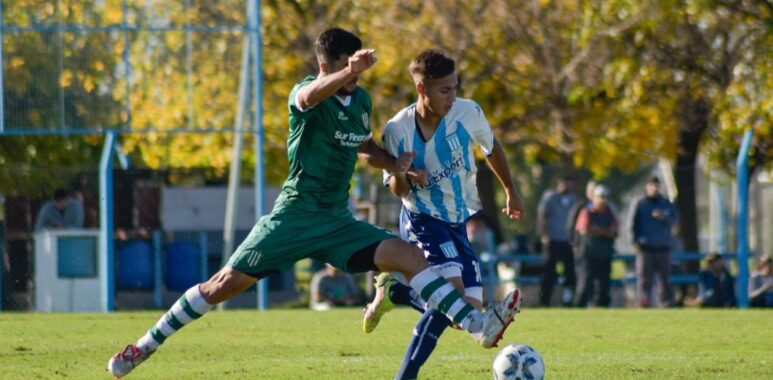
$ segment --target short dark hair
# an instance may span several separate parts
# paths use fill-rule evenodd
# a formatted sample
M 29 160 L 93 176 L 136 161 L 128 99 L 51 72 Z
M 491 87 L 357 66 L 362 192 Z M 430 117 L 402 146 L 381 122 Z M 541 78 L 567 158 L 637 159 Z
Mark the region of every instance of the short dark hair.
M 648 183 L 659 184 L 660 184 L 660 180 L 659 177 L 655 176 L 654 176 L 649 179 Z
M 318 61 L 328 63 L 339 59 L 342 54 L 351 55 L 362 48 L 362 42 L 357 36 L 350 32 L 337 27 L 332 27 L 321 33 L 314 43 L 314 48 Z
M 439 50 L 428 49 L 419 53 L 409 66 L 409 70 L 416 83 L 426 78 L 431 79 L 436 79 L 445 77 L 455 72 L 455 61 Z
M 55 201 L 58 201 L 66 199 L 68 194 L 66 190 L 62 188 L 58 188 L 54 190 L 53 197 Z

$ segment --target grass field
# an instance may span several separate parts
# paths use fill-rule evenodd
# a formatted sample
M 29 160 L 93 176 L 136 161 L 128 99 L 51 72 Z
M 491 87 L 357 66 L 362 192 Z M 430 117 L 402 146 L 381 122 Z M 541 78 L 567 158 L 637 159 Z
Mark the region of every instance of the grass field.
M 548 379 L 630 379 L 634 378 L 725 379 L 773 379 L 773 312 L 728 310 L 585 310 L 529 309 L 524 311 L 505 336 L 504 342 L 521 342 L 530 344 L 541 351 L 546 363 Z M 212 312 L 168 340 L 158 353 L 134 372 L 130 379 L 391 379 L 399 364 L 418 314 L 408 309 L 400 309 L 388 315 L 372 336 L 360 331 L 360 311 L 353 308 L 325 312 L 301 310 L 243 311 Z M 137 338 L 156 321 L 160 311 L 109 314 L 60 314 L 0 313 L 0 379 L 110 379 L 104 367 L 112 354 Z M 422 372 L 423 379 L 491 379 L 490 367 L 497 350 L 480 349 L 464 332 L 450 331 L 441 338 L 438 348 Z

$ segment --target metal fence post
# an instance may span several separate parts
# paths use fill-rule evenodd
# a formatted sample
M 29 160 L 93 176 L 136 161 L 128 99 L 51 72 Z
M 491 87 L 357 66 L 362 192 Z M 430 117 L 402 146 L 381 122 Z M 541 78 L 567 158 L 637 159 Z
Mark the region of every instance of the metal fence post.
M 737 283 L 738 291 L 738 299 L 739 307 L 745 309 L 749 307 L 749 296 L 748 292 L 749 272 L 748 262 L 749 260 L 748 214 L 749 203 L 748 199 L 749 167 L 749 152 L 751 148 L 754 133 L 753 129 L 749 129 L 745 134 L 740 148 L 737 160 L 737 175 L 738 213 L 737 227 L 738 235 L 738 266 L 739 270 Z
M 261 26 L 261 0 L 253 0 L 255 4 L 251 7 L 248 19 L 250 30 L 249 35 L 252 48 L 252 61 L 254 65 L 253 86 L 254 117 L 253 122 L 253 127 L 256 133 L 255 146 L 256 159 L 255 172 L 255 217 L 257 222 L 264 213 L 263 205 L 264 201 L 265 180 L 264 167 L 264 143 L 265 135 L 262 120 L 263 111 L 262 108 L 263 87 L 262 68 L 262 41 L 260 28 Z M 258 282 L 258 306 L 260 310 L 266 310 L 269 306 L 269 301 L 268 276 Z
M 208 248 L 207 231 L 200 231 L 199 236 L 199 243 L 200 261 L 201 277 L 201 281 L 206 282 L 209 276 L 208 265 Z
M 161 259 L 162 251 L 162 235 L 160 230 L 155 230 L 153 233 L 153 248 L 154 254 L 153 258 L 154 266 L 154 302 L 156 308 L 162 308 L 163 304 L 162 297 L 162 257 Z
M 114 149 L 116 142 L 116 131 L 111 131 L 106 133 L 100 163 L 100 178 L 99 182 L 100 192 L 100 230 L 99 247 L 100 259 L 99 263 L 100 267 L 100 288 L 102 312 L 113 312 L 115 307 L 114 254 L 114 234 L 113 173 L 112 174 L 113 167 L 112 162 Z
M 3 40 L 3 14 L 2 1 L 0 1 L 0 134 L 4 133 L 4 125 L 5 127 L 4 118 L 4 88 L 5 90 L 4 81 L 4 72 L 3 68 L 4 66 L 3 51 L 4 47 Z

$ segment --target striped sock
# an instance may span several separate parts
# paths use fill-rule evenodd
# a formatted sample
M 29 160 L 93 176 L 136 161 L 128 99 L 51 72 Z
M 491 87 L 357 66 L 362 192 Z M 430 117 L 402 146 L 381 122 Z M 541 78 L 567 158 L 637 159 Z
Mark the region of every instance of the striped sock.
M 197 284 L 186 291 L 183 295 L 168 311 L 164 316 L 159 319 L 155 326 L 148 331 L 138 342 L 138 346 L 145 351 L 149 350 L 153 351 L 165 341 L 170 336 L 189 323 L 199 318 L 213 307 L 205 301 L 199 289 L 199 285 Z
M 411 287 L 431 306 L 444 314 L 453 321 L 469 332 L 477 332 L 480 327 L 476 324 L 472 325 L 473 320 L 480 320 L 481 313 L 463 299 L 462 295 L 444 278 L 440 276 L 431 268 L 427 268 L 413 277 L 410 282 Z

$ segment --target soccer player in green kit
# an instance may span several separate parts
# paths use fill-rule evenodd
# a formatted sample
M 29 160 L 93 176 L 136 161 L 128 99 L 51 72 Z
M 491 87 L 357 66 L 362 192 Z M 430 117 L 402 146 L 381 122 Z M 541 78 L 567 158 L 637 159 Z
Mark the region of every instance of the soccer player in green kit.
M 234 297 L 268 274 L 291 268 L 296 261 L 306 258 L 315 258 L 329 263 L 349 273 L 377 270 L 403 273 L 411 286 L 431 306 L 442 312 L 468 332 L 484 347 L 489 348 L 496 344 L 517 311 L 518 305 L 512 293 L 483 313 L 467 303 L 452 285 L 430 268 L 421 250 L 385 230 L 354 219 L 348 209 L 349 184 L 358 156 L 373 166 L 402 174 L 409 172 L 414 154 L 410 151 L 396 159 L 383 151 L 372 139 L 369 119 L 372 107 L 369 94 L 357 85 L 358 76 L 378 61 L 373 50 L 363 48 L 358 36 L 339 28 L 331 28 L 322 33 L 314 43 L 319 66 L 319 76 L 307 78 L 296 84 L 288 99 L 290 131 L 288 142 L 289 175 L 271 213 L 261 218 L 231 257 L 227 265 L 210 279 L 189 289 L 146 334 L 110 359 L 108 369 L 117 379 L 125 376 L 157 350 L 164 341 L 187 324 L 200 317 L 215 305 Z

